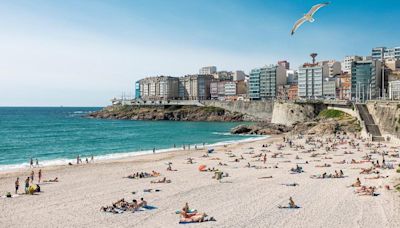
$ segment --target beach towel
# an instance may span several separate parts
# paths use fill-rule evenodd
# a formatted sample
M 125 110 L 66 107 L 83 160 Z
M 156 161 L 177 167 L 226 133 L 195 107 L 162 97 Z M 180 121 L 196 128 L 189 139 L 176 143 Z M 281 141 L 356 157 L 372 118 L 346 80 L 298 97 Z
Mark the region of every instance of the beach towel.
M 186 213 L 197 213 L 197 210 L 195 209 L 188 209 L 190 210 Z M 174 212 L 177 214 L 180 214 L 181 212 L 182 211 L 178 210 Z
M 297 206 L 296 207 L 284 206 L 278 205 L 278 208 L 281 209 L 298 209 L 301 207 Z
M 157 207 L 148 205 L 147 205 L 140 208 L 147 210 L 152 210 L 157 209 Z

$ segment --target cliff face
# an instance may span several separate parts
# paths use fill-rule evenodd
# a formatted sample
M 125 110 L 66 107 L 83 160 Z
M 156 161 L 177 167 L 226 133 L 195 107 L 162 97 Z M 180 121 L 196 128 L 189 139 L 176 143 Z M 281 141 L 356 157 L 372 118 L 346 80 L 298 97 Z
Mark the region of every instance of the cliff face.
M 294 124 L 313 120 L 316 117 L 323 107 L 317 105 L 301 104 L 282 102 L 277 101 L 274 104 L 271 123 L 276 124 L 283 124 L 289 126 L 293 126 Z
M 373 101 L 367 103 L 367 107 L 369 112 L 372 116 L 375 122 L 379 127 L 383 135 L 390 136 L 394 136 L 400 139 L 400 103 L 398 102 Z
M 211 107 L 179 106 L 171 106 L 166 108 L 162 107 L 150 106 L 144 106 L 140 107 L 134 106 L 109 106 L 99 111 L 95 112 L 89 114 L 88 117 L 92 118 L 109 119 L 134 120 L 161 120 L 184 121 L 244 121 L 250 120 L 247 116 L 239 113 L 233 113 L 225 110 L 221 108 Z

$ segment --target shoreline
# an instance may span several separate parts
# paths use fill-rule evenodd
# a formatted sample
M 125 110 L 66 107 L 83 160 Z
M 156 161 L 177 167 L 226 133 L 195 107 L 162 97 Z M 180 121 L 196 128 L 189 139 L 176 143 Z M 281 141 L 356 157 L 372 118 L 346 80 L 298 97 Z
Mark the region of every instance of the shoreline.
M 260 135 L 242 135 L 245 136 L 249 136 L 248 138 L 235 140 L 223 141 L 210 144 L 205 144 L 204 149 L 202 145 L 196 150 L 194 147 L 197 144 L 190 145 L 192 149 L 189 150 L 181 148 L 175 147 L 157 150 L 154 155 L 152 150 L 126 152 L 110 153 L 102 155 L 94 156 L 94 163 L 89 161 L 88 165 L 82 158 L 82 164 L 76 165 L 76 159 L 66 159 L 62 158 L 42 161 L 42 164 L 39 163 L 39 167 L 35 166 L 31 168 L 28 163 L 5 165 L 0 165 L 0 180 L 3 175 L 15 173 L 21 173 L 26 172 L 33 169 L 36 170 L 40 169 L 45 170 L 54 170 L 58 167 L 70 167 L 92 165 L 109 163 L 120 162 L 126 160 L 131 160 L 135 158 L 139 158 L 147 156 L 154 156 L 158 154 L 166 154 L 170 153 L 173 154 L 181 152 L 188 152 L 203 151 L 209 147 L 220 148 L 226 146 L 244 143 L 249 142 L 253 142 L 271 138 L 278 137 L 273 135 L 272 136 Z M 4 166 L 12 166 L 9 168 L 4 168 Z M 72 165 L 67 164 L 71 161 Z
M 5 226 L 25 227 L 27 223 L 32 227 L 178 227 L 179 215 L 174 214 L 187 202 L 193 208 L 216 218 L 217 222 L 206 222 L 200 226 L 205 227 L 371 227 L 398 227 L 400 223 L 399 193 L 392 188 L 399 176 L 395 169 L 376 169 L 381 176 L 389 176 L 389 178 L 373 179 L 375 173 L 360 175 L 360 170 L 369 168 L 371 163 L 351 163 L 352 159 L 359 161 L 370 150 L 366 145 L 366 141 L 360 142 L 360 151 L 356 148 L 351 148 L 345 143 L 338 144 L 338 150 L 326 152 L 325 147 L 315 148 L 312 143 L 306 143 L 306 138 L 294 139 L 296 144 L 306 148 L 292 148 L 282 141 L 284 134 L 254 141 L 240 142 L 212 147 L 214 152 L 205 157 L 206 149 L 190 150 L 177 150 L 163 153 L 147 154 L 112 160 L 95 161 L 95 163 L 69 166 L 54 166 L 42 168 L 44 181 L 58 177 L 59 183 L 39 183 L 42 192 L 32 195 L 22 194 L 15 198 L 0 198 L 1 204 L 4 213 L 0 214 L 0 222 Z M 114 214 L 101 212 L 100 208 L 123 198 L 128 201 L 142 198 L 157 209 L 132 213 Z M 15 178 L 20 177 L 21 183 L 29 175 L 30 169 L 11 172 L 0 173 L 0 195 L 13 191 Z M 376 186 L 377 196 L 361 196 L 356 193 L 357 188 L 348 188 L 359 177 L 364 186 Z M 214 179 L 215 172 L 199 172 L 199 167 L 204 165 L 208 168 L 216 168 L 229 175 L 219 181 Z M 133 173 L 154 171 L 161 173 L 158 177 L 134 179 L 124 178 Z M 312 178 L 325 172 L 331 174 L 343 169 L 345 177 L 324 179 Z M 297 210 L 280 209 L 278 205 L 287 205 L 289 196 L 293 198 L 296 204 L 301 207 Z M 384 148 L 374 144 L 380 151 L 391 149 L 395 144 L 386 142 Z M 304 168 L 305 173 L 293 173 L 289 171 L 298 165 Z M 387 161 L 397 167 L 400 158 L 387 157 Z M 256 157 L 259 153 L 268 155 L 266 163 Z M 171 181 L 167 183 L 150 183 L 164 178 Z M 373 159 L 381 159 L 380 154 L 372 153 Z M 168 164 L 178 171 L 167 171 Z M 34 183 L 37 183 L 37 168 L 33 168 L 36 173 Z M 391 185 L 391 190 L 384 189 L 386 185 Z M 188 158 L 192 158 L 194 163 L 188 163 Z M 315 151 L 306 151 L 314 147 Z M 320 166 L 327 163 L 332 166 Z M 285 185 L 297 183 L 297 186 Z M 51 215 L 51 219 L 42 215 Z M 350 150 L 354 153 L 344 153 Z M 343 160 L 348 162 L 336 163 Z M 198 226 L 189 224 L 188 227 Z M 21 187 L 19 193 L 24 192 Z

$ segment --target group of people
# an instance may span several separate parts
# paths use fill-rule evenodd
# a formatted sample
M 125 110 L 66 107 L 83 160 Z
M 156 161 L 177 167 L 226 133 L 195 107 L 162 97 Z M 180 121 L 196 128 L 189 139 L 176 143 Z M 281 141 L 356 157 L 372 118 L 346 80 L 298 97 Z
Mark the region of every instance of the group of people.
M 127 178 L 134 179 L 140 179 L 144 178 L 157 177 L 161 175 L 160 173 L 153 170 L 151 173 L 145 172 L 138 172 L 128 175 Z
M 79 154 L 76 158 L 76 164 L 83 164 L 82 158 L 81 158 Z M 92 163 L 94 162 L 94 157 L 92 154 L 90 158 L 90 163 Z M 86 164 L 87 164 L 89 163 L 89 159 L 87 156 L 85 159 Z
M 30 174 L 25 180 L 25 192 L 26 194 L 30 193 L 30 191 L 29 189 L 34 180 L 35 176 L 35 172 L 32 170 Z M 19 194 L 20 183 L 20 179 L 21 178 L 17 177 L 15 183 L 15 194 Z M 38 174 L 38 183 L 41 183 L 42 175 L 42 171 L 43 170 L 39 169 Z
M 147 202 L 142 197 L 139 202 L 135 199 L 132 200 L 132 202 L 128 202 L 123 198 L 119 200 L 111 204 L 113 205 L 109 206 L 102 206 L 100 209 L 100 211 L 113 213 L 121 213 L 126 212 L 128 211 L 133 213 L 141 209 L 142 208 L 146 209 L 148 207 Z

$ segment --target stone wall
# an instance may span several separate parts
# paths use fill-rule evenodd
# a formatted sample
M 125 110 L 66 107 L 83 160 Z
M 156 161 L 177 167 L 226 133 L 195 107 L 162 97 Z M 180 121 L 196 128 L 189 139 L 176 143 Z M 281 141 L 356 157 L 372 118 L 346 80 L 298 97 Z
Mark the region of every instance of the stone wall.
M 202 101 L 203 104 L 207 106 L 212 106 L 222 108 L 229 111 L 233 112 L 237 112 L 250 115 L 261 121 L 270 121 L 272 117 L 273 108 L 274 106 L 274 102 L 272 101 L 216 101 L 211 100 L 207 101 Z
M 317 104 L 300 104 L 289 102 L 281 102 L 277 101 L 274 105 L 273 111 L 272 118 L 271 122 L 275 124 L 282 124 L 290 126 L 298 122 L 304 122 L 313 120 L 318 114 L 322 109 L 327 108 L 323 105 Z
M 379 127 L 381 132 L 384 137 L 390 136 L 391 138 L 395 138 L 400 139 L 400 102 L 380 101 L 369 101 L 367 104 L 368 111 L 372 116 L 375 122 Z

